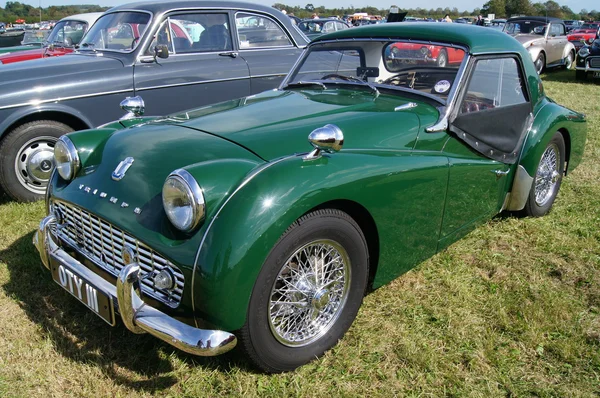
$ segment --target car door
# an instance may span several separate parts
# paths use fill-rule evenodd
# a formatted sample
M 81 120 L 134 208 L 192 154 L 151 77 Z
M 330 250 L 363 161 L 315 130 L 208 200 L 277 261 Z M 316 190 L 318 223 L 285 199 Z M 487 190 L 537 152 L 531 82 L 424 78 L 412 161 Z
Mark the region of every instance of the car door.
M 136 95 L 141 95 L 145 101 L 146 113 L 152 115 L 169 113 L 230 99 L 242 97 L 250 94 L 249 70 L 245 61 L 238 56 L 232 38 L 230 16 L 229 12 L 196 11 L 174 12 L 166 16 L 156 32 L 144 55 L 137 60 L 134 70 L 134 84 Z M 169 53 L 168 59 L 156 58 L 151 55 L 156 45 L 166 45 Z
M 235 14 L 235 25 L 237 43 L 240 57 L 246 61 L 250 70 L 251 93 L 257 93 L 277 87 L 290 70 L 298 58 L 302 50 L 298 47 L 284 27 L 275 20 L 268 16 L 244 11 L 240 11 Z M 252 24 L 247 23 L 252 20 Z
M 562 57 L 562 49 L 565 44 L 561 45 L 561 40 L 560 29 L 561 25 L 553 23 L 549 24 L 549 31 L 547 35 L 547 52 L 548 56 L 547 60 L 547 64 L 554 64 L 560 61 Z
M 465 88 L 459 95 L 458 107 L 453 113 L 449 128 L 451 136 L 443 149 L 449 160 L 449 177 L 446 204 L 441 234 L 450 243 L 466 232 L 479 221 L 483 221 L 500 211 L 505 200 L 513 166 L 517 161 L 525 135 L 533 119 L 520 61 L 517 56 L 506 55 L 498 57 L 479 57 L 472 61 L 470 72 Z

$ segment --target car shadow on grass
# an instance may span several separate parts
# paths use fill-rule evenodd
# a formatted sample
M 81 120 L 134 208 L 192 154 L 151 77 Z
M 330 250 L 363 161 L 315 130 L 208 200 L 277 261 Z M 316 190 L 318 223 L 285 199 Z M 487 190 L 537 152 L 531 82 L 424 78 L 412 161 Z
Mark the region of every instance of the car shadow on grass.
M 85 307 L 53 281 L 50 272 L 43 268 L 37 251 L 32 244 L 33 233 L 29 233 L 16 241 L 5 250 L 0 251 L 0 261 L 6 262 L 10 276 L 9 281 L 2 287 L 8 297 L 12 298 L 19 304 L 31 321 L 40 326 L 40 333 L 51 341 L 54 348 L 58 353 L 72 360 L 85 364 L 94 364 L 102 369 L 103 373 L 117 383 L 133 389 L 148 392 L 162 391 L 179 382 L 178 378 L 171 373 L 184 364 L 191 368 L 198 367 L 227 372 L 236 369 L 252 371 L 236 351 L 217 357 L 198 357 L 186 354 L 147 334 L 137 335 L 130 332 L 119 321 L 116 327 L 111 327 Z
M 586 80 L 577 80 L 575 70 L 559 70 L 555 69 L 549 70 L 545 72 L 541 75 L 542 81 L 569 83 L 594 84 L 600 84 L 600 79 L 595 79 L 591 77 L 591 71 Z

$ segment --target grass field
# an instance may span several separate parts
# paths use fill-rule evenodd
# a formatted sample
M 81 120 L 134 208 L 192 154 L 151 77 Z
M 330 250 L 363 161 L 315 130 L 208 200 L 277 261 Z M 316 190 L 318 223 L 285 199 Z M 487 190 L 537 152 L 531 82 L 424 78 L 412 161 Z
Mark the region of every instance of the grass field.
M 574 82 L 574 72 L 551 71 L 543 76 L 547 93 L 558 102 L 588 115 L 588 140 L 583 164 L 565 179 L 553 211 L 547 217 L 521 219 L 499 216 L 392 283 L 368 295 L 353 326 L 341 342 L 325 356 L 291 373 L 271 376 L 255 372 L 236 351 L 217 358 L 198 358 L 186 355 L 149 336 L 131 334 L 121 325 L 112 329 L 54 283 L 48 273 L 41 270 L 39 258 L 31 242 L 33 231 L 44 214 L 43 203 L 19 204 L 0 198 L 0 397 L 59 396 L 209 396 L 232 395 L 257 396 L 467 396 L 481 396 L 600 397 L 600 84 Z

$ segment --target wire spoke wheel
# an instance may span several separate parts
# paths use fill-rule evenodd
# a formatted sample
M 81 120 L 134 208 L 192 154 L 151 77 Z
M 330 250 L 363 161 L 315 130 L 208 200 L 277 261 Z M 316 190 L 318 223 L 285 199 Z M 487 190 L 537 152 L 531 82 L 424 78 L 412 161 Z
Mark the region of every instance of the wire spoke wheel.
M 551 144 L 546 149 L 541 158 L 541 160 L 536 173 L 535 182 L 535 201 L 538 206 L 544 206 L 554 195 L 557 188 L 560 175 L 559 169 L 560 167 L 560 154 L 558 146 L 555 144 Z
M 315 341 L 328 332 L 335 323 L 343 309 L 347 300 L 351 281 L 351 269 L 349 257 L 345 249 L 337 242 L 330 240 L 317 240 L 309 243 L 296 250 L 287 260 L 278 275 L 271 290 L 268 319 L 270 328 L 276 340 L 287 346 L 296 347 L 307 345 Z

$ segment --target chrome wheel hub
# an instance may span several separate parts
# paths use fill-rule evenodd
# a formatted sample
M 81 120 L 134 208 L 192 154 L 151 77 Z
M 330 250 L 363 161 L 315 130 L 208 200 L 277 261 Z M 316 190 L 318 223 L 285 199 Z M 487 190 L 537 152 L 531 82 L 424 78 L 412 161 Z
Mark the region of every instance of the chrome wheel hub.
M 318 240 L 303 246 L 290 256 L 280 271 L 271 290 L 268 316 L 270 328 L 275 338 L 284 345 L 295 347 L 307 345 L 315 341 L 327 333 L 335 323 L 344 308 L 348 296 L 351 277 L 350 263 L 347 253 L 343 247 L 336 242 L 329 240 Z
M 542 156 L 536 175 L 535 182 L 535 201 L 538 206 L 544 206 L 554 195 L 560 176 L 560 155 L 558 147 L 554 144 L 551 144 L 545 151 Z
M 21 184 L 30 191 L 39 194 L 44 193 L 45 189 L 54 167 L 54 145 L 57 140 L 55 137 L 44 136 L 46 137 L 38 137 L 27 142 L 19 150 L 15 162 L 15 172 Z

